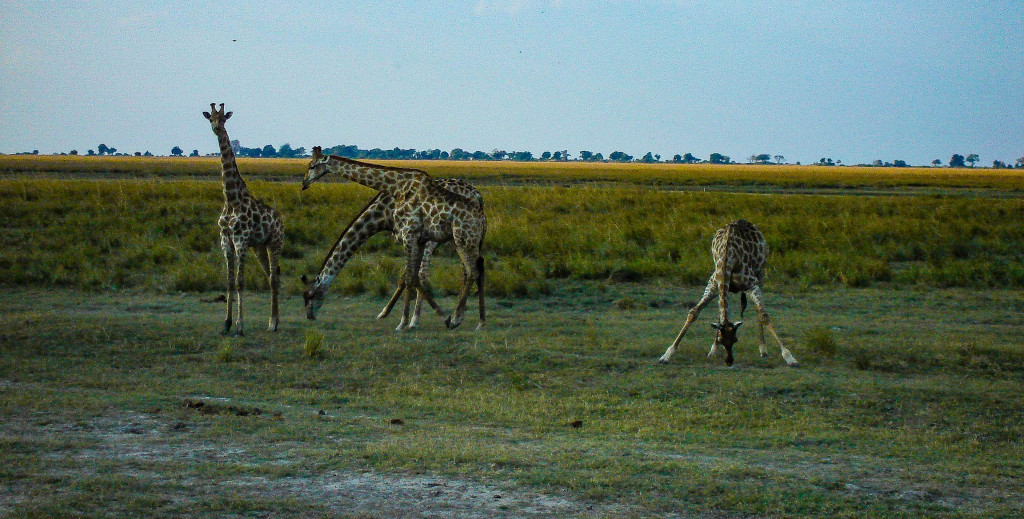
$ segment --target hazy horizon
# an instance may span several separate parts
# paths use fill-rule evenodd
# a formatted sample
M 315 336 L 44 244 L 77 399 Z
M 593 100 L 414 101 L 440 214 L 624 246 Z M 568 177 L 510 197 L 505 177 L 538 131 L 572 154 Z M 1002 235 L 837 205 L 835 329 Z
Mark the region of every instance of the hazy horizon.
M 625 152 L 637 158 L 650 151 L 665 160 L 688 152 L 702 159 L 718 152 L 744 163 L 749 155 L 764 153 L 807 164 L 825 157 L 851 164 L 901 160 L 917 166 L 975 152 L 985 167 L 997 159 L 1011 164 L 1024 154 L 1024 66 L 1024 3 L 1014 0 L 977 5 L 965 2 L 761 2 L 625 1 L 593 2 L 512 0 L 508 1 L 355 3 L 323 9 L 290 3 L 256 6 L 241 2 L 137 5 L 131 2 L 35 2 L 0 6 L 0 153 L 87 151 L 102 143 L 122 151 L 167 155 L 174 146 L 207 154 L 218 148 L 202 112 L 214 101 L 234 112 L 228 133 L 245 147 L 357 145 L 361 148 L 530 151 L 537 158 L 545 151 Z

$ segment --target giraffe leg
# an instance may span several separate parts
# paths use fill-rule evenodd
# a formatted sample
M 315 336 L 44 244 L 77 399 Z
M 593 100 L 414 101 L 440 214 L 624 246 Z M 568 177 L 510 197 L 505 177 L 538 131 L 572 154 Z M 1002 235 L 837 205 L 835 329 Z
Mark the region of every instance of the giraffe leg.
M 223 325 L 222 334 L 227 335 L 230 331 L 233 321 L 233 308 L 235 296 L 235 281 L 236 270 L 234 246 L 226 234 L 222 233 L 222 247 L 224 252 L 226 267 L 226 315 Z
M 700 301 L 689 311 L 684 325 L 679 333 L 671 345 L 659 360 L 660 365 L 668 363 L 676 351 L 680 342 L 687 331 L 699 315 L 701 311 L 709 302 L 715 289 L 715 280 L 713 275 L 707 285 Z
M 719 294 L 719 301 L 720 323 L 728 322 L 728 302 L 729 280 L 723 275 L 718 275 L 719 268 L 716 265 L 716 276 L 714 276 L 715 281 Z M 723 349 L 716 337 L 716 340 L 713 342 L 707 357 L 711 358 Z M 730 351 L 726 349 L 726 364 L 732 366 L 732 360 Z
M 280 267 L 279 263 L 280 253 L 280 247 L 268 248 L 267 254 L 267 258 L 271 292 L 271 314 L 268 325 L 270 331 L 277 331 L 279 323 L 279 303 L 280 281 Z
M 788 366 L 793 367 L 798 366 L 798 362 L 784 345 L 776 332 L 769 315 L 766 310 L 763 300 L 763 293 L 758 285 L 748 293 L 753 301 L 758 314 L 759 322 L 762 328 L 762 347 L 764 342 L 763 333 L 763 328 L 766 327 L 780 347 L 781 354 Z
M 418 242 L 418 238 L 414 236 L 407 236 L 404 240 L 407 256 L 407 264 L 403 276 L 403 282 L 408 290 L 405 292 L 403 313 L 399 324 L 396 328 L 397 333 L 403 331 L 408 327 L 410 319 L 410 311 L 413 299 L 420 290 L 419 274 L 420 262 L 422 255 L 422 245 Z
M 427 277 L 430 269 L 430 263 L 434 249 L 439 245 L 437 242 L 430 241 L 424 245 L 419 274 L 420 283 L 429 288 Z M 423 299 L 421 294 L 417 293 L 417 296 L 413 313 L 412 318 L 408 326 L 409 328 L 413 328 L 417 327 L 421 311 Z
M 472 286 L 478 275 L 477 258 L 480 258 L 479 249 L 479 242 L 473 243 L 472 237 L 457 229 L 454 234 L 457 250 L 462 264 L 463 280 L 460 294 L 456 308 L 453 314 L 446 321 L 446 325 L 450 330 L 460 326 L 464 319 L 467 302 Z
M 476 329 L 479 330 L 484 326 L 486 319 L 484 288 L 484 276 L 485 266 L 484 259 L 481 255 L 477 260 L 477 287 L 479 302 L 479 312 L 480 320 Z
M 233 334 L 236 336 L 244 336 L 244 321 L 243 300 L 242 296 L 244 289 L 244 266 L 246 250 L 244 245 L 235 239 L 235 252 L 236 270 L 237 314 L 234 326 L 234 330 Z
M 390 313 L 400 297 L 406 288 L 406 284 L 404 272 L 400 278 L 398 286 L 389 301 L 375 319 L 380 320 L 386 318 Z

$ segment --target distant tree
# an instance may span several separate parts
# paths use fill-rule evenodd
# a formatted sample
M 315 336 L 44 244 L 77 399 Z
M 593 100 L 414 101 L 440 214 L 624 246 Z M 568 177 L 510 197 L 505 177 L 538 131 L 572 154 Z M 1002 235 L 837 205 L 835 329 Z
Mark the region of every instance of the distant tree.
M 107 151 L 108 155 L 112 155 L 116 154 L 117 150 L 117 149 L 112 147 L 108 147 Z
M 1006 164 L 1003 162 L 998 160 L 994 160 L 993 163 L 993 168 L 997 169 L 1001 169 L 1006 167 Z
M 781 155 L 775 155 L 774 158 L 777 164 L 781 164 L 785 161 L 785 157 Z
M 147 150 L 147 151 L 142 155 L 146 157 L 150 157 L 154 156 L 151 152 Z
M 90 156 L 94 156 L 95 154 L 94 150 L 90 149 L 88 150 L 87 151 L 87 155 Z
M 757 159 L 757 155 L 752 155 L 748 157 L 748 163 L 754 163 Z
M 713 164 L 729 164 L 731 160 L 730 161 L 730 157 L 717 153 L 712 153 L 709 158 L 709 162 Z
M 940 166 L 942 163 L 943 162 L 939 159 L 935 159 L 932 161 L 932 165 L 936 167 Z
M 609 160 L 617 162 L 630 162 L 633 158 L 632 156 L 620 151 L 614 151 L 609 156 Z
M 108 146 L 102 143 L 97 147 L 97 153 L 102 156 L 108 152 Z
M 605 160 L 603 154 L 599 152 L 593 155 L 593 161 L 599 162 L 603 162 Z
M 512 156 L 512 160 L 528 162 L 533 160 L 532 152 L 526 151 L 519 152 L 513 152 Z
M 908 167 L 908 165 L 904 160 L 900 160 L 898 159 L 893 161 L 893 166 L 896 167 L 903 168 Z
M 260 154 L 261 157 L 277 157 L 277 152 L 274 146 L 268 144 L 263 147 Z
M 491 157 L 495 160 L 502 160 L 507 156 L 507 152 L 503 150 L 495 149 L 493 149 L 491 153 Z
M 562 151 L 555 151 L 552 156 L 552 160 L 557 161 L 562 161 L 564 156 Z
M 648 163 L 653 163 L 657 160 L 654 157 L 652 152 L 647 152 L 640 160 L 641 162 Z
M 172 156 L 182 156 L 183 152 L 183 150 L 178 146 L 174 146 L 171 151 Z
M 488 154 L 484 152 L 478 150 L 478 151 L 473 152 L 472 156 L 473 160 L 490 160 L 491 156 Z
M 69 153 L 69 155 L 73 155 L 77 156 L 78 155 L 78 151 L 73 149 Z
M 674 163 L 681 163 L 682 161 L 682 156 L 678 154 L 677 154 L 673 156 L 672 161 Z
M 700 159 L 699 159 L 690 153 L 686 153 L 682 158 L 683 163 L 691 164 L 700 162 Z
M 198 157 L 200 156 L 198 150 L 196 149 L 194 149 L 190 155 L 190 157 Z
M 135 153 L 134 151 L 134 156 L 140 157 L 141 155 L 142 157 L 142 153 L 137 151 Z
M 593 158 L 593 153 L 589 151 L 581 151 L 580 150 L 579 155 L 581 161 L 589 161 Z
M 754 156 L 754 161 L 760 164 L 765 164 L 769 163 L 771 159 L 771 155 L 766 153 L 761 153 L 763 154 L 758 154 Z
M 550 151 L 544 151 L 541 156 L 541 160 L 545 161 L 550 160 L 552 155 Z
M 971 167 L 974 167 L 975 163 L 979 161 L 980 159 L 978 155 L 979 154 L 969 154 L 966 158 L 965 160 L 971 164 Z
M 277 156 L 284 158 L 292 158 L 296 155 L 289 143 L 283 143 L 277 152 Z
M 449 155 L 452 160 L 463 160 L 467 158 L 467 154 L 463 149 L 459 148 L 454 148 Z
M 1024 167 L 1024 155 L 1016 160 L 1016 165 L 1019 167 Z
M 954 154 L 949 161 L 949 166 L 954 168 L 959 167 L 965 167 L 965 157 L 959 154 Z

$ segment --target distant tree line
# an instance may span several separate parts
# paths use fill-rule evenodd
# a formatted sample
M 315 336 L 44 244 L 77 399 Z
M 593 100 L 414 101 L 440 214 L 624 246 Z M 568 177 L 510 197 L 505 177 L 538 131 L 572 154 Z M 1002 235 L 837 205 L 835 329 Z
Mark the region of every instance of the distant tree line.
M 606 159 L 603 154 L 582 149 L 574 159 L 567 150 L 545 151 L 538 158 L 528 151 L 507 151 L 494 148 L 491 152 L 477 151 L 470 152 L 459 147 L 447 152 L 437 149 L 422 150 L 395 148 L 386 150 L 377 148 L 367 150 L 354 145 L 338 145 L 323 149 L 324 153 L 359 160 L 419 160 L 538 161 L 622 162 L 689 164 L 705 163 L 714 164 L 735 164 L 729 156 L 713 152 L 706 160 L 696 157 L 692 153 L 676 154 L 670 159 L 662 161 L 662 155 L 649 152 L 638 158 L 620 151 L 613 151 Z M 231 140 L 231 146 L 237 156 L 256 158 L 295 158 L 308 157 L 305 147 L 294 148 L 287 142 L 276 148 L 272 145 L 251 148 L 240 145 L 239 140 Z M 949 168 L 974 167 L 980 160 L 979 154 L 972 153 L 967 155 L 953 154 L 948 163 Z M 749 156 L 747 160 L 752 164 L 786 164 L 786 159 L 782 154 L 757 153 Z M 117 149 L 101 143 L 95 150 L 87 150 L 87 156 L 106 155 L 128 156 L 128 153 L 119 153 Z M 905 160 L 896 159 L 892 161 L 877 160 L 859 166 L 888 167 L 911 167 Z M 1012 164 L 997 160 L 992 161 L 992 168 L 1024 168 L 1024 155 Z M 823 157 L 813 164 L 824 166 L 842 166 L 842 160 Z M 174 146 L 170 151 L 170 156 L 183 157 L 186 152 L 179 146 Z M 150 151 L 142 152 L 135 151 L 134 156 L 155 156 Z M 941 159 L 934 159 L 930 165 L 938 167 L 943 164 Z M 192 150 L 189 157 L 200 157 L 199 150 Z M 78 149 L 60 155 L 79 155 Z M 18 154 L 39 154 L 38 150 Z

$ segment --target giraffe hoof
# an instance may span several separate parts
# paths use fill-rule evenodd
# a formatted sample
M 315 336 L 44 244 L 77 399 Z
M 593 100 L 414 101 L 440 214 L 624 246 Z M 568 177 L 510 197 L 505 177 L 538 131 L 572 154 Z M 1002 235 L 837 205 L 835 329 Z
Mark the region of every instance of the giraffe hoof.
M 765 353 L 761 353 L 760 356 L 763 359 L 765 359 L 769 357 L 769 355 L 766 351 Z
M 659 358 L 657 362 L 658 365 L 664 365 L 669 364 L 670 361 L 669 360 L 662 357 L 663 358 Z
M 454 322 L 450 316 L 446 319 L 445 324 L 447 329 L 452 330 L 456 328 L 461 325 L 461 321 L 452 323 Z

